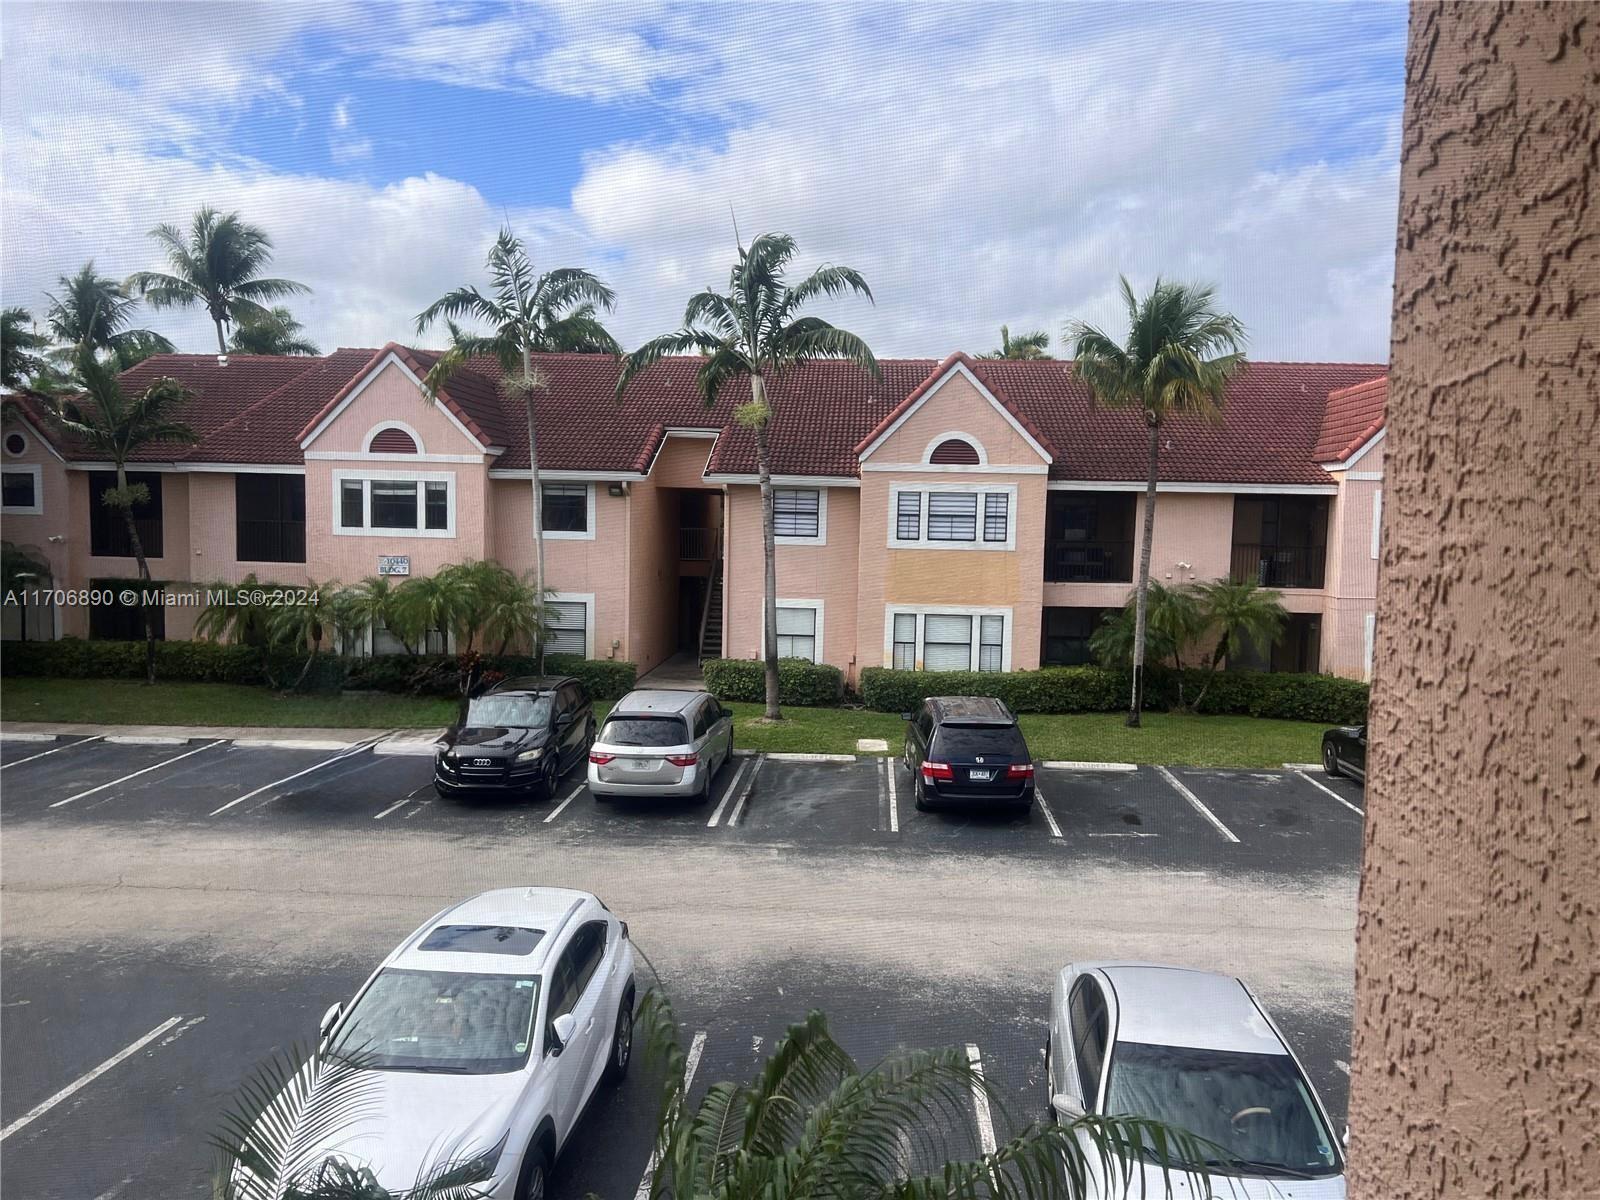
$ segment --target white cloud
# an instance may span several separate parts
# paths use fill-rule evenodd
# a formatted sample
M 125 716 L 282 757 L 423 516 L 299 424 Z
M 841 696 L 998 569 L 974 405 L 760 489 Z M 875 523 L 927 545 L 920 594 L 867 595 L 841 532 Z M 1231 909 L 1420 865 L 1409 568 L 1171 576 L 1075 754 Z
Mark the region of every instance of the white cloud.
M 820 304 L 816 311 L 864 333 L 880 353 L 935 356 L 994 345 L 1000 324 L 1058 332 L 1072 316 L 1120 327 L 1119 271 L 1144 287 L 1156 274 L 1209 280 L 1251 330 L 1254 353 L 1271 358 L 1380 359 L 1386 356 L 1397 186 L 1396 113 L 1379 121 L 1383 145 L 1330 163 L 1305 155 L 1308 68 L 1275 44 L 1160 10 L 1061 8 L 898 9 L 824 5 L 788 22 L 745 8 L 496 10 L 486 20 L 400 7 L 383 31 L 341 15 L 337 33 L 385 73 L 493 90 L 517 88 L 666 113 L 682 128 L 699 130 L 714 113 L 716 133 L 592 147 L 566 207 L 512 212 L 543 265 L 584 263 L 605 276 L 621 296 L 613 327 L 626 345 L 676 325 L 689 291 L 724 282 L 733 251 L 730 205 L 744 235 L 781 228 L 800 239 L 805 268 L 827 259 L 860 267 L 878 299 Z M 248 39 L 216 20 L 188 57 L 132 77 L 116 72 L 98 37 L 61 37 L 60 19 L 89 26 L 83 10 L 51 9 L 55 27 L 25 7 L 22 35 L 9 23 L 5 82 L 4 265 L 7 295 L 26 301 L 91 254 L 112 274 L 151 265 L 150 225 L 183 217 L 201 202 L 242 210 L 276 236 L 276 271 L 317 289 L 297 310 L 325 347 L 410 337 L 413 314 L 450 286 L 481 279 L 483 253 L 501 219 L 503 199 L 438 174 L 362 184 L 276 170 L 229 153 L 228 114 L 250 103 L 295 103 L 297 92 L 262 66 L 255 45 L 284 46 L 300 27 L 250 8 Z M 359 99 L 345 93 L 328 113 L 329 151 L 338 163 L 370 159 Z M 156 314 L 150 321 L 197 349 L 207 344 L 205 320 Z M 65 97 L 48 84 L 64 72 L 75 84 Z

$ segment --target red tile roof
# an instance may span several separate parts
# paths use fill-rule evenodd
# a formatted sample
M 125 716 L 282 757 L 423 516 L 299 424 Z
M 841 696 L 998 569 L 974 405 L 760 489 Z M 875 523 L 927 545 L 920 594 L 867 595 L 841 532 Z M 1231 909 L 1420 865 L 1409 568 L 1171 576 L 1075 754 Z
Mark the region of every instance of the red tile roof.
M 1098 407 L 1062 361 L 972 360 L 963 355 L 944 360 L 885 360 L 878 380 L 851 364 L 813 361 L 768 385 L 775 413 L 770 433 L 776 474 L 855 477 L 858 450 L 951 364 L 962 361 L 1051 454 L 1053 479 L 1137 481 L 1144 475 L 1145 437 L 1139 414 Z M 616 362 L 607 355 L 553 354 L 535 356 L 547 384 L 534 393 L 541 469 L 638 473 L 647 470 L 669 428 L 719 430 L 706 471 L 711 475 L 755 473 L 754 435 L 733 423 L 733 409 L 750 396 L 747 382 L 731 384 L 709 408 L 696 387 L 700 358 L 664 359 L 633 381 L 620 405 L 615 398 Z M 1333 418 L 1330 395 L 1382 393 L 1382 364 L 1253 363 L 1230 384 L 1221 421 L 1181 418 L 1165 426 L 1161 476 L 1170 481 L 1309 484 L 1330 482 L 1317 452 Z M 156 355 L 122 377 L 133 385 L 163 374 L 178 377 L 197 394 L 188 419 L 203 433 L 200 445 L 139 456 L 159 461 L 293 463 L 302 461 L 300 434 L 317 422 L 384 352 L 367 349 L 342 349 L 322 359 L 235 357 L 222 369 L 213 356 Z M 506 446 L 494 468 L 527 470 L 528 458 L 522 401 L 502 391 L 499 363 L 476 359 L 445 388 L 454 412 L 487 443 Z M 418 375 L 431 366 L 438 352 L 398 348 Z
M 1318 438 L 1312 453 L 1314 460 L 1320 463 L 1344 462 L 1384 428 L 1387 391 L 1387 375 L 1329 393 Z
M 962 365 L 971 370 L 978 366 L 978 361 L 958 350 L 940 362 L 917 387 L 856 444 L 854 450 L 858 456 L 863 454 L 905 414 L 911 411 L 927 392 L 955 366 Z M 1048 437 L 1030 420 L 1027 414 L 1004 396 L 995 392 L 996 398 L 1002 406 L 1053 459 L 1057 456 Z M 993 392 L 985 382 L 983 386 Z

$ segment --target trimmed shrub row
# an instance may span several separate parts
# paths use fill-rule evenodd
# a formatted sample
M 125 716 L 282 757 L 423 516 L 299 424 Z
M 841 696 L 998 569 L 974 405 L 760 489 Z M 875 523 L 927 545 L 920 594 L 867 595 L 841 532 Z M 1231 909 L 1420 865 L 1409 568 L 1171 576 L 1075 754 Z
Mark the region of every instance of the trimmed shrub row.
M 293 686 L 305 664 L 305 654 L 204 641 L 163 641 L 156 644 L 158 680 L 181 682 L 215 682 L 282 687 Z M 362 659 L 325 654 L 318 655 L 305 682 L 307 690 L 334 691 L 343 688 L 451 697 L 459 694 L 461 659 L 448 655 L 391 655 Z M 0 668 L 6 675 L 72 678 L 144 678 L 144 643 L 64 638 L 55 642 L 7 642 Z M 631 662 L 586 659 L 570 655 L 548 655 L 546 673 L 579 678 L 594 699 L 615 700 L 632 688 L 637 671 Z M 537 662 L 532 656 L 482 656 L 483 682 L 536 673 Z
M 780 704 L 813 707 L 824 707 L 838 704 L 843 694 L 843 679 L 841 669 L 828 664 L 814 664 L 802 658 L 781 658 L 778 663 Z M 703 676 L 708 691 L 720 699 L 730 701 L 765 702 L 764 664 L 760 660 L 714 659 L 702 663 Z
M 862 695 L 867 707 L 886 712 L 910 712 L 928 695 L 974 695 L 998 697 L 1017 713 L 1116 712 L 1126 708 L 1131 690 L 1131 673 L 1094 667 L 1067 667 L 1005 673 L 981 672 L 918 672 L 866 667 L 862 672 Z M 1354 725 L 1366 720 L 1368 687 L 1364 682 L 1324 675 L 1218 671 L 1197 710 L 1204 714 L 1252 716 Z M 1146 675 L 1146 707 L 1157 710 L 1179 708 L 1180 697 L 1196 697 L 1205 681 L 1204 670 L 1150 669 Z

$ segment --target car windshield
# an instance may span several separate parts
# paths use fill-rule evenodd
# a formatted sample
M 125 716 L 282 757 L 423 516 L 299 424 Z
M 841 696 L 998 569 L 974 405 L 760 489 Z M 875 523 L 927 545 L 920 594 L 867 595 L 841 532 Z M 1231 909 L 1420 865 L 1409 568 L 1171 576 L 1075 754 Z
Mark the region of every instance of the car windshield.
M 940 724 L 936 735 L 934 753 L 936 757 L 960 760 L 977 755 L 990 755 L 1027 758 L 1027 748 L 1019 730 L 1013 725 L 947 723 Z
M 608 718 L 599 736 L 599 742 L 614 746 L 669 747 L 684 745 L 689 742 L 686 726 L 681 718 L 674 716 L 629 716 Z
M 487 1075 L 519 1069 L 528 1057 L 540 984 L 539 976 L 390 969 L 382 971 L 358 1000 L 339 1029 L 337 1048 L 375 1069 Z
M 466 724 L 475 727 L 504 727 L 541 728 L 548 724 L 552 699 L 547 695 L 502 694 L 479 697 L 469 703 Z
M 1290 1056 L 1206 1050 L 1118 1041 L 1112 1057 L 1105 1111 L 1107 1115 L 1140 1116 L 1178 1127 L 1224 1150 L 1207 1149 L 1206 1171 L 1236 1175 L 1328 1175 L 1339 1169 L 1331 1135 L 1319 1116 L 1305 1081 Z

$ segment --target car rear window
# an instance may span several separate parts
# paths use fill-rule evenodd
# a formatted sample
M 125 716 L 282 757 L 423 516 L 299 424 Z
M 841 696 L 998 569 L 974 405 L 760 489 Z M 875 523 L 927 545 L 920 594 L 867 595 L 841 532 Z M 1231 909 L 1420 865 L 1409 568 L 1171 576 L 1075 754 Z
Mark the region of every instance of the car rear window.
M 523 955 L 530 954 L 544 937 L 545 931 L 532 928 L 480 925 L 441 925 L 430 932 L 420 945 L 419 950 L 430 951 Z
M 606 721 L 598 740 L 608 745 L 648 747 L 671 747 L 689 744 L 690 740 L 685 722 L 679 716 L 627 716 L 610 718 Z
M 1007 755 L 1020 758 L 1026 757 L 1028 752 L 1023 737 L 1015 725 L 983 725 L 952 723 L 946 722 L 938 726 L 933 753 L 937 757 L 949 757 L 959 759 L 972 755 Z

